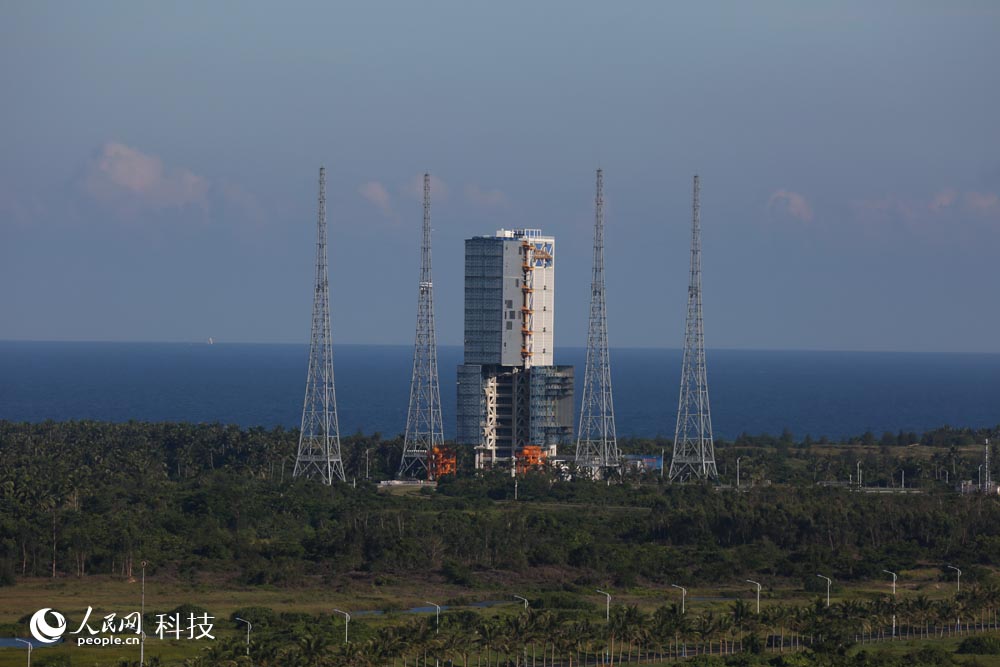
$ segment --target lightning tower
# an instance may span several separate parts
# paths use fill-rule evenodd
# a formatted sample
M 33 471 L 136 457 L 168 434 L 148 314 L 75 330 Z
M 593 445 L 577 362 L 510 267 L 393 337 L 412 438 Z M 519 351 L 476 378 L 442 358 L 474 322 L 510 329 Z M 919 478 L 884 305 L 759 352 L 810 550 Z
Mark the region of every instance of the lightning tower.
M 693 207 L 690 276 L 679 401 L 672 459 L 669 474 L 670 481 L 684 481 L 692 479 L 719 479 L 715 461 L 705 357 L 702 306 L 701 277 L 700 198 L 699 176 L 695 175 L 693 181 Z
M 607 335 L 604 268 L 604 223 L 603 170 L 597 169 L 596 177 L 594 250 L 591 299 L 586 366 L 575 460 L 578 467 L 590 470 L 592 476 L 599 477 L 603 472 L 619 468 L 619 453 L 617 445 Z
M 417 315 L 417 319 L 411 388 L 403 455 L 398 476 L 415 476 L 422 472 L 426 476 L 433 476 L 428 456 L 444 445 L 434 322 L 430 214 L 430 174 L 424 174 L 423 193 L 423 229 Z
M 328 486 L 336 479 L 346 481 L 341 454 L 334 382 L 330 318 L 325 197 L 325 169 L 321 167 L 319 173 L 319 187 L 317 233 L 316 274 L 308 371 L 298 450 L 293 476 L 315 477 Z

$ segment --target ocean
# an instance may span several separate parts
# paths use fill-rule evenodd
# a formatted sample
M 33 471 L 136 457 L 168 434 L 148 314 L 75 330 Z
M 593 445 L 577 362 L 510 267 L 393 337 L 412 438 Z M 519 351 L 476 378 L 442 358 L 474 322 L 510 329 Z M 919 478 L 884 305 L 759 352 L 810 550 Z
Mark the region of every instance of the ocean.
M 308 350 L 306 345 L 235 344 L 0 342 L 0 419 L 31 422 L 75 419 L 209 422 L 295 427 L 300 424 Z M 903 430 L 919 432 L 944 425 L 982 427 L 1000 424 L 1000 355 L 986 354 L 707 350 L 708 374 L 715 437 L 731 440 L 742 432 L 779 434 L 786 428 L 797 436 L 838 437 Z M 379 432 L 389 438 L 405 430 L 412 359 L 411 346 L 337 345 L 334 349 L 337 402 L 342 434 Z M 673 437 L 681 359 L 679 349 L 612 349 L 611 362 L 618 436 Z M 446 438 L 455 433 L 455 370 L 463 355 L 460 346 L 439 347 L 442 408 Z M 557 353 L 556 363 L 576 366 L 578 403 L 583 379 L 585 349 L 565 347 Z

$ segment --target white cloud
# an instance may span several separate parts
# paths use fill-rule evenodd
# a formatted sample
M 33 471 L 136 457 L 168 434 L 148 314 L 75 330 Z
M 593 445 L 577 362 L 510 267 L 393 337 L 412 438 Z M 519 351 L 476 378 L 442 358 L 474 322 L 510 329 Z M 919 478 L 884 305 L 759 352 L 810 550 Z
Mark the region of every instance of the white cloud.
M 933 211 L 940 211 L 946 209 L 954 204 L 957 199 L 957 192 L 951 187 L 940 192 L 933 197 L 929 205 L 930 209 Z
M 813 218 L 813 212 L 808 202 L 804 196 L 798 193 L 781 189 L 772 194 L 768 201 L 767 207 L 769 211 L 796 219 L 805 222 L 810 222 Z
M 889 222 L 903 223 L 913 230 L 938 227 L 945 223 L 959 223 L 963 220 L 975 219 L 1000 220 L 1000 196 L 994 193 L 971 191 L 960 191 L 953 188 L 946 188 L 939 191 L 928 199 L 901 197 L 889 194 L 882 197 L 861 200 L 852 203 L 852 207 L 861 221 L 870 224 L 883 224 Z
M 966 192 L 964 196 L 964 205 L 967 210 L 973 213 L 989 217 L 1000 217 L 1000 197 L 994 193 Z
M 475 184 L 471 184 L 465 186 L 465 196 L 468 201 L 477 205 L 490 207 L 503 206 L 507 205 L 508 199 L 506 195 L 498 189 L 486 190 Z
M 386 188 L 382 183 L 375 181 L 369 181 L 361 186 L 359 189 L 360 194 L 367 200 L 378 208 L 386 217 L 393 217 L 393 213 L 390 196 Z
M 208 203 L 209 181 L 183 168 L 166 168 L 161 159 L 119 142 L 108 142 L 103 147 L 99 156 L 87 164 L 82 183 L 84 191 L 91 197 L 124 213 L 182 207 L 194 205 L 203 207 Z

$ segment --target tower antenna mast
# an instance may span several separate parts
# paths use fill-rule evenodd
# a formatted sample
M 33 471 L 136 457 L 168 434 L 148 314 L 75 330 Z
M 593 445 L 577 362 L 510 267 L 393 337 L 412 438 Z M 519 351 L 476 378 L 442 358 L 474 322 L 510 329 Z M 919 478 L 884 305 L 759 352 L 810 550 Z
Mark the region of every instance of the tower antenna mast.
M 579 468 L 588 470 L 594 478 L 619 467 L 619 452 L 617 446 L 607 334 L 604 265 L 604 220 L 603 169 L 597 169 L 596 177 L 594 250 L 586 367 L 575 461 Z
M 715 461 L 705 358 L 701 282 L 700 185 L 699 178 L 696 174 L 693 179 L 692 233 L 690 275 L 679 400 L 673 454 L 669 474 L 669 481 L 686 481 L 692 479 L 719 479 Z
M 346 481 L 341 454 L 334 379 L 329 300 L 325 182 L 325 168 L 321 167 L 319 173 L 316 268 L 316 279 L 312 317 L 309 363 L 298 450 L 293 476 L 317 477 L 323 484 L 331 485 L 334 479 Z
M 423 183 L 423 227 L 416 330 L 411 387 L 403 454 L 398 476 L 416 476 L 421 473 L 429 477 L 434 475 L 429 460 L 435 450 L 444 444 L 434 323 L 430 212 L 430 175 L 425 173 Z

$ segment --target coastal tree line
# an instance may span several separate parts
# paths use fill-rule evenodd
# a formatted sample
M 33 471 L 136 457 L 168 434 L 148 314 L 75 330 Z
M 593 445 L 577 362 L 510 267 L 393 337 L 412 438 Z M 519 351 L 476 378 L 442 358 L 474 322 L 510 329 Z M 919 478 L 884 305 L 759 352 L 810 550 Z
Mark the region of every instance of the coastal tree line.
M 332 577 L 345 572 L 363 572 L 389 582 L 396 576 L 438 577 L 469 588 L 492 585 L 500 576 L 531 582 L 540 568 L 547 568 L 552 585 L 736 582 L 751 574 L 811 584 L 818 567 L 841 582 L 878 576 L 882 568 L 905 569 L 924 563 L 962 562 L 970 585 L 1000 563 L 1000 502 L 983 494 L 959 495 L 932 474 L 908 476 L 927 493 L 904 496 L 859 494 L 814 483 L 855 468 L 858 457 L 850 442 L 803 446 L 786 435 L 746 437 L 719 446 L 720 462 L 741 451 L 750 463 L 745 470 L 766 472 L 746 479 L 741 493 L 720 491 L 709 485 L 669 485 L 654 473 L 626 475 L 610 484 L 566 477 L 559 469 L 538 470 L 518 479 L 518 501 L 514 503 L 514 481 L 504 473 L 446 478 L 436 488 L 403 497 L 380 493 L 364 475 L 366 457 L 371 479 L 386 478 L 398 463 L 400 440 L 358 434 L 343 439 L 348 469 L 360 472 L 356 483 L 329 487 L 290 478 L 298 432 L 293 430 L 186 424 L 78 422 L 28 424 L 0 422 L 0 582 L 13 583 L 17 577 L 104 574 L 134 577 L 140 560 L 182 575 L 208 571 L 225 572 L 248 584 L 294 585 L 305 577 Z M 916 439 L 940 451 L 909 464 L 925 470 L 941 464 L 969 470 L 980 454 L 969 447 L 993 433 L 943 429 Z M 866 455 L 865 466 L 874 471 L 908 464 L 887 445 Z M 624 441 L 625 449 L 655 446 L 655 442 Z M 907 433 L 891 447 L 912 439 Z

